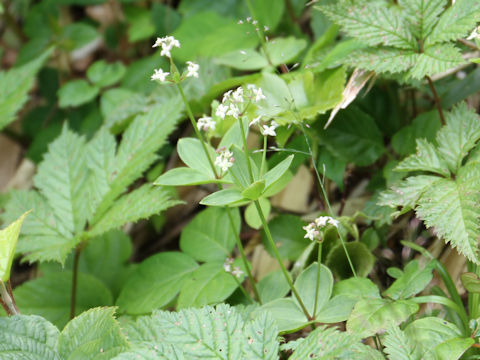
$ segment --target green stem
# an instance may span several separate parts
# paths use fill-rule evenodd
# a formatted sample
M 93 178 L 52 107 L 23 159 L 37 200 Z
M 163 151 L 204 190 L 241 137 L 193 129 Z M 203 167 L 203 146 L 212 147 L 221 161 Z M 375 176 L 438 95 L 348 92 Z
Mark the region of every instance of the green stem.
M 13 298 L 9 293 L 6 287 L 4 282 L 0 279 L 0 297 L 2 300 L 2 305 L 4 304 L 5 305 L 5 309 L 8 315 L 19 315 L 20 313 L 17 307 Z
M 265 135 L 263 138 L 263 149 L 262 160 L 260 168 L 260 179 L 263 175 L 265 170 L 266 159 L 267 145 L 267 138 Z
M 239 280 L 235 275 L 231 274 L 241 291 L 249 300 L 251 303 L 255 303 L 255 302 L 250 295 L 243 286 Z
M 480 294 L 478 293 L 469 293 L 469 300 L 468 304 L 469 308 L 470 318 L 477 319 L 480 315 Z M 478 275 L 480 272 L 480 268 L 475 264 L 471 263 L 469 267 L 471 271 Z
M 452 299 L 459 307 L 463 309 L 462 313 L 463 317 L 467 317 L 467 314 L 464 308 L 462 299 L 461 298 L 453 281 L 448 272 L 444 266 L 441 262 L 435 259 L 434 262 L 436 271 L 439 273 L 449 294 Z
M 229 220 L 230 225 L 235 235 L 236 243 L 237 246 L 241 255 L 242 261 L 245 267 L 250 284 L 257 300 L 261 305 L 261 300 L 247 259 L 245 253 L 240 237 L 235 228 L 230 208 L 227 206 L 225 206 Z M 211 168 L 216 178 L 219 178 L 216 168 L 212 159 L 211 158 L 207 148 L 205 139 L 199 130 L 193 115 L 193 113 L 187 100 L 180 83 L 176 84 L 186 108 L 188 116 L 191 122 L 197 137 L 200 141 L 204 152 L 209 162 Z M 221 184 L 218 184 L 218 188 L 221 190 L 223 188 Z
M 256 33 L 259 39 L 262 48 L 266 57 L 267 61 L 270 66 L 273 66 L 273 63 L 266 48 L 266 43 L 264 34 L 262 26 L 263 24 L 258 23 L 258 31 L 256 31 Z M 253 19 L 258 21 L 258 19 L 256 19 L 256 16 L 252 5 L 251 0 L 247 0 L 246 2 L 250 13 Z
M 332 209 L 329 201 L 328 196 L 320 176 L 309 140 L 302 122 L 299 122 L 302 132 L 306 141 L 307 146 L 312 160 L 312 164 L 323 196 L 330 216 L 333 217 L 335 216 Z M 346 255 L 347 259 L 353 275 L 357 277 L 355 270 L 347 249 L 345 243 L 343 236 L 339 230 L 338 232 L 342 246 Z
M 71 320 L 75 317 L 76 303 L 77 286 L 78 278 L 78 274 L 79 258 L 84 245 L 80 244 L 75 249 L 73 264 L 72 286 L 71 291 L 70 317 Z
M 255 181 L 250 161 L 249 151 L 248 150 L 246 138 L 245 130 L 244 130 L 242 117 L 241 116 L 237 119 L 239 120 L 240 131 L 241 133 L 244 150 L 246 157 L 247 167 L 250 179 L 251 184 Z
M 298 302 L 302 310 L 309 321 L 312 319 L 293 283 L 284 265 L 275 243 L 272 236 L 267 222 L 265 218 L 259 202 L 258 200 L 255 200 L 254 203 L 261 221 L 268 241 L 278 263 L 284 276 L 288 283 L 291 290 Z
M 315 298 L 313 315 L 311 316 L 315 317 L 317 312 L 318 294 L 320 282 L 321 267 L 322 249 L 322 242 L 318 242 L 317 262 L 317 274 L 315 292 Z

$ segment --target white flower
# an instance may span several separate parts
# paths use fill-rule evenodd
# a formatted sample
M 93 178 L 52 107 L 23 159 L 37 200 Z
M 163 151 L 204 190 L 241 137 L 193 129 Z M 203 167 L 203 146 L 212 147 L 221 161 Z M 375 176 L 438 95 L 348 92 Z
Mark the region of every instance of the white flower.
M 246 18 L 246 21 L 249 22 L 253 19 L 249 16 L 249 17 Z
M 216 126 L 216 122 L 210 117 L 206 116 L 199 118 L 197 122 L 197 126 L 202 130 L 204 131 L 208 131 L 209 129 L 214 130 L 215 130 Z
M 258 23 L 258 21 L 257 20 L 253 20 L 252 23 L 252 25 L 257 25 Z
M 264 125 L 263 126 L 263 135 L 266 136 L 276 136 L 276 132 L 275 129 L 279 126 L 275 121 L 271 121 L 270 126 Z
M 240 103 L 244 101 L 243 94 L 243 88 L 241 87 L 239 87 L 233 92 L 231 97 L 233 102 L 235 102 Z
M 215 115 L 223 119 L 224 119 L 226 115 L 228 108 L 226 105 L 222 104 L 221 104 L 217 107 Z
M 332 225 L 338 228 L 339 222 L 339 221 L 329 216 L 321 216 L 317 218 L 316 217 L 315 222 L 316 226 L 320 228 L 323 227 L 324 227 L 328 224 Z
M 231 258 L 227 257 L 225 260 L 223 267 L 226 272 L 231 273 L 232 271 L 232 265 L 234 260 Z
M 257 125 L 259 122 L 261 118 L 261 116 L 259 116 L 255 118 L 249 123 L 249 127 L 251 127 L 253 125 Z
M 232 166 L 234 162 L 233 153 L 232 153 L 228 150 L 225 149 L 220 151 L 219 155 L 216 157 L 215 161 L 215 165 L 221 168 L 223 172 L 227 171 L 229 167 L 231 167 Z
M 189 61 L 187 61 L 187 65 L 188 65 L 186 77 L 193 77 L 197 78 L 199 77 L 198 73 L 199 67 L 199 65 L 193 62 Z
M 339 222 L 338 220 L 331 218 L 330 218 L 328 222 L 330 222 L 328 223 L 336 227 L 337 228 L 338 228 Z
M 239 24 L 243 24 L 244 23 L 243 20 L 240 20 L 236 23 Z
M 264 26 L 264 30 L 265 32 L 269 31 L 269 27 L 268 26 Z
M 256 85 L 252 84 L 247 84 L 247 89 L 250 90 L 256 89 Z
M 480 33 L 479 35 L 480 27 L 480 26 L 479 26 L 475 28 L 470 35 L 466 38 L 467 40 L 480 39 Z
M 165 72 L 161 69 L 154 69 L 154 73 L 151 77 L 151 80 L 159 80 L 163 82 L 170 73 L 169 72 Z
M 172 36 L 168 36 L 161 38 L 157 38 L 156 41 L 152 47 L 162 47 L 162 49 L 160 55 L 163 56 L 171 57 L 171 53 L 170 52 L 174 46 L 175 47 L 180 48 L 180 44 L 178 40 L 177 40 Z
M 230 91 L 225 92 L 223 96 L 222 101 L 224 103 L 228 101 L 228 99 L 229 101 L 231 96 L 232 90 L 228 90 Z
M 304 238 L 307 238 L 311 240 L 312 241 L 316 239 L 319 235 L 319 231 L 315 228 L 315 224 L 313 223 L 308 224 L 308 225 L 303 227 L 303 228 L 306 232 Z
M 265 95 L 263 93 L 261 88 L 252 88 L 252 91 L 255 97 L 255 101 L 258 102 L 261 100 L 266 99 Z
M 241 267 L 235 266 L 232 272 L 230 273 L 234 276 L 238 278 L 241 278 L 244 273 L 243 272 L 240 268 Z
M 226 115 L 230 115 L 234 117 L 236 119 L 238 119 L 240 112 L 239 108 L 234 104 L 230 104 L 230 105 L 227 112 L 226 111 Z

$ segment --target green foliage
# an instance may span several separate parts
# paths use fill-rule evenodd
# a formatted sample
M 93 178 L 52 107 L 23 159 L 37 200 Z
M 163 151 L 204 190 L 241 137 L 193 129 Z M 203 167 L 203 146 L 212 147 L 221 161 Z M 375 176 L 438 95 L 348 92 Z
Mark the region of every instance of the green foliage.
M 473 157 L 464 163 L 465 158 L 480 138 L 480 122 L 478 116 L 469 110 L 463 103 L 452 110 L 446 117 L 446 125 L 438 131 L 436 138 L 437 146 L 433 145 L 425 140 L 419 140 L 417 144 L 417 153 L 408 157 L 395 168 L 400 171 L 417 171 L 432 172 L 438 175 L 423 175 L 411 176 L 395 185 L 388 191 L 383 193 L 380 203 L 392 207 L 402 207 L 404 212 L 414 208 L 418 216 L 423 220 L 428 227 L 433 227 L 437 233 L 471 261 L 478 263 L 478 250 L 477 239 L 479 235 L 478 219 L 480 215 L 478 204 L 479 195 L 478 188 L 478 176 L 480 169 L 477 160 Z
M 445 10 L 446 1 L 442 0 L 425 1 L 421 0 L 407 0 L 399 1 L 398 5 L 390 5 L 385 1 L 360 1 L 354 4 L 346 0 L 342 0 L 336 4 L 320 6 L 319 9 L 323 12 L 333 21 L 341 26 L 346 34 L 368 45 L 368 48 L 355 51 L 343 62 L 353 66 L 377 72 L 403 73 L 408 78 L 421 79 L 447 70 L 465 62 L 462 57 L 460 49 L 450 42 L 466 36 L 474 27 L 480 16 L 480 8 L 477 4 L 473 5 L 467 0 L 459 1 Z
M 29 213 L 25 213 L 17 220 L 6 228 L 0 231 L 0 281 L 6 282 L 9 278 L 17 241 L 19 236 L 21 226 L 23 221 L 25 217 Z

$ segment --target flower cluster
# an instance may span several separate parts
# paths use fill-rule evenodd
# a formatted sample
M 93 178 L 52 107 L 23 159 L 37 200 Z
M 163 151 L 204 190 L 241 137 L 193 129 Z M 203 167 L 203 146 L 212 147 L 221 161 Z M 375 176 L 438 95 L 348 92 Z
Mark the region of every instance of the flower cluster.
M 216 126 L 216 123 L 211 117 L 207 116 L 204 115 L 204 116 L 198 119 L 197 124 L 198 128 L 204 131 L 213 130 L 215 130 Z
M 223 172 L 227 171 L 229 167 L 233 166 L 234 160 L 233 153 L 228 150 L 229 149 L 223 148 L 221 148 L 217 150 L 218 155 L 215 160 L 215 165 L 221 168 Z
M 317 218 L 313 222 L 302 228 L 306 231 L 304 238 L 308 238 L 312 241 L 318 239 L 316 240 L 320 240 L 320 229 L 324 228 L 328 225 L 332 225 L 338 229 L 339 221 L 329 216 L 321 216 Z
M 180 48 L 180 42 L 172 36 L 168 36 L 161 38 L 157 38 L 156 41 L 152 47 L 161 47 L 162 49 L 160 55 L 165 56 L 171 59 L 171 50 L 175 47 Z M 198 72 L 199 68 L 199 65 L 191 61 L 187 61 L 187 68 L 183 75 L 183 78 L 189 77 L 193 77 L 198 78 L 199 76 Z M 151 80 L 158 80 L 162 82 L 166 81 L 169 74 L 170 76 L 170 72 L 165 72 L 161 69 L 154 69 L 154 73 L 151 77 Z M 175 68 L 174 67 L 173 73 L 177 72 Z
M 244 273 L 243 272 L 238 266 L 232 267 L 234 260 L 233 258 L 226 258 L 226 259 L 223 266 L 225 271 L 229 273 L 230 273 L 237 278 L 241 278 Z
M 250 102 L 257 103 L 266 98 L 261 89 L 252 84 L 248 84 L 245 91 L 243 87 L 239 87 L 235 90 L 230 90 L 226 92 L 223 96 L 222 103 L 218 105 L 215 114 L 222 119 L 225 119 L 226 116 L 231 116 L 237 119 L 244 111 Z

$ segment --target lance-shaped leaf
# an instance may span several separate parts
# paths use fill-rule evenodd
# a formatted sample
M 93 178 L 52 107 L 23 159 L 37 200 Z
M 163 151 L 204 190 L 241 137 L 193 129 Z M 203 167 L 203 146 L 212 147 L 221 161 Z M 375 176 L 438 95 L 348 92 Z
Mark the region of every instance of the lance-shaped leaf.
M 11 267 L 15 251 L 15 249 L 20 232 L 20 229 L 24 219 L 28 212 L 26 212 L 17 220 L 6 228 L 0 231 L 0 281 L 7 282 L 5 281 L 9 280 Z

